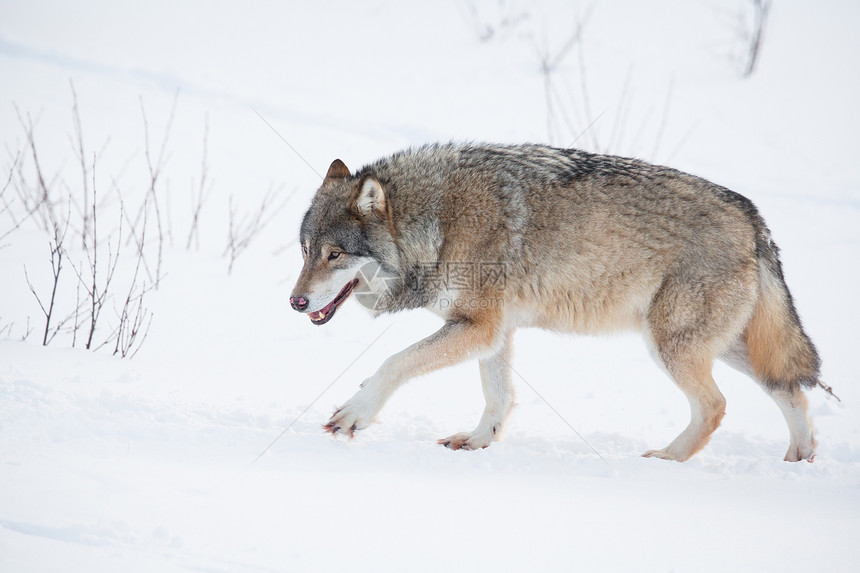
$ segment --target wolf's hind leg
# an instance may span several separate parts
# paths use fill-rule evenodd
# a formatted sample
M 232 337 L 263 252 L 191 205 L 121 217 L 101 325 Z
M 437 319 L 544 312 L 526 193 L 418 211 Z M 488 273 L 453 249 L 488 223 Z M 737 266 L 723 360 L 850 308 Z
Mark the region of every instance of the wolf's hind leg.
M 741 330 L 746 310 L 743 305 L 747 292 L 726 291 L 719 281 L 690 280 L 677 277 L 669 277 L 653 300 L 648 313 L 649 334 L 656 355 L 678 387 L 684 392 L 690 405 L 691 418 L 688 426 L 664 449 L 647 451 L 643 456 L 684 461 L 703 448 L 724 417 L 726 401 L 712 377 L 713 362 L 716 355 L 714 348 L 720 346 L 727 333 Z
M 666 447 L 660 450 L 651 450 L 642 455 L 645 457 L 653 457 L 678 461 L 684 461 L 703 448 L 709 440 L 711 435 L 719 425 L 725 413 L 726 400 L 717 387 L 711 375 L 712 362 L 704 361 L 697 364 L 667 365 L 672 378 L 685 394 L 689 402 L 691 411 L 691 420 L 687 428 Z
M 805 395 L 798 384 L 789 389 L 780 388 L 769 391 L 770 395 L 782 412 L 789 427 L 790 433 L 790 444 L 784 459 L 790 462 L 796 462 L 802 460 L 813 461 L 816 445 L 814 437 L 814 430 L 808 415 L 808 403 Z
M 500 439 L 507 418 L 514 405 L 514 390 L 511 377 L 510 359 L 511 361 L 513 330 L 505 335 L 504 343 L 497 353 L 479 361 L 483 392 L 486 403 L 484 411 L 476 428 L 470 432 L 461 432 L 440 440 L 439 443 L 453 450 L 465 449 L 470 450 L 485 448 L 494 441 Z
M 808 403 L 805 395 L 798 384 L 788 387 L 767 385 L 756 376 L 751 364 L 747 347 L 743 339 L 738 339 L 720 358 L 729 365 L 754 379 L 774 401 L 782 413 L 788 425 L 790 434 L 790 444 L 784 459 L 793 462 L 804 460 L 812 461 L 815 453 L 816 444 L 814 436 L 814 430 L 808 412 Z

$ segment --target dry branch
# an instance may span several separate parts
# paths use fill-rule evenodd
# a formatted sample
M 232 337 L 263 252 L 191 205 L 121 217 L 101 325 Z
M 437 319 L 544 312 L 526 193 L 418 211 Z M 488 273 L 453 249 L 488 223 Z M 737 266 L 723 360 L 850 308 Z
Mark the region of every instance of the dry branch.
M 757 62 L 761 47 L 763 35 L 769 12 L 770 6 L 770 0 L 752 0 L 754 15 L 753 26 L 750 34 L 749 45 L 746 64 L 743 74 L 744 79 L 748 77 L 753 73 Z
M 199 250 L 199 225 L 200 213 L 204 204 L 211 194 L 212 188 L 210 184 L 207 188 L 208 180 L 208 144 L 209 126 L 208 113 L 205 122 L 200 180 L 196 192 L 192 189 L 192 219 L 186 243 L 186 250 L 190 249 L 193 241 L 195 248 Z
M 229 221 L 227 245 L 223 255 L 229 258 L 228 274 L 232 273 L 233 267 L 238 256 L 247 249 L 256 236 L 264 229 L 284 206 L 290 197 L 288 197 L 272 210 L 272 206 L 281 192 L 282 188 L 274 189 L 270 187 L 257 209 L 241 216 L 233 202 L 233 194 L 229 198 Z

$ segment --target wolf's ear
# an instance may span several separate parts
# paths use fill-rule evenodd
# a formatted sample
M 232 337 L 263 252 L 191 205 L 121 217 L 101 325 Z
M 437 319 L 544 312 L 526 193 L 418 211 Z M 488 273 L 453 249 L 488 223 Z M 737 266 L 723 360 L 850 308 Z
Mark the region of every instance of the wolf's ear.
M 357 192 L 352 202 L 352 207 L 355 212 L 362 216 L 367 216 L 372 214 L 383 219 L 386 215 L 386 202 L 385 193 L 380 183 L 375 177 L 368 175 L 362 179 Z
M 335 159 L 331 164 L 326 175 L 325 180 L 341 179 L 349 177 L 351 175 L 349 170 L 345 164 L 339 159 Z

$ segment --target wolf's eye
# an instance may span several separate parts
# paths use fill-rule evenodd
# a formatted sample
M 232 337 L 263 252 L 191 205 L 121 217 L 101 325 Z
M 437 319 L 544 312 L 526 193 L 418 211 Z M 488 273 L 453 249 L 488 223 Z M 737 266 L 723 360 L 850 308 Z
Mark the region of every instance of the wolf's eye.
M 331 251 L 328 256 L 328 260 L 333 260 L 338 258 L 341 254 L 341 253 L 342 252 L 334 250 L 336 251 Z
M 305 258 L 306 258 L 308 254 L 308 247 L 303 245 L 301 249 L 302 249 L 302 253 Z

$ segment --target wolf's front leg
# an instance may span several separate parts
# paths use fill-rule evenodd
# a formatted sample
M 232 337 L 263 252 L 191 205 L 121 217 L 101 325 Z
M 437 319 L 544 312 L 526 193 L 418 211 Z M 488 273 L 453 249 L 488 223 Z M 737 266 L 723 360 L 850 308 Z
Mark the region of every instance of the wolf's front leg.
M 425 374 L 443 367 L 453 365 L 470 358 L 479 358 L 496 353 L 500 345 L 504 345 L 504 338 L 500 336 L 494 316 L 481 316 L 468 319 L 448 321 L 442 328 L 432 335 L 387 359 L 374 375 L 367 379 L 357 393 L 335 412 L 323 429 L 333 434 L 344 434 L 352 437 L 355 431 L 364 429 L 372 423 L 388 399 L 398 387 L 411 378 Z
M 464 449 L 471 450 L 486 448 L 492 442 L 500 439 L 505 423 L 514 405 L 514 390 L 511 377 L 511 362 L 513 330 L 505 335 L 504 344 L 496 354 L 479 360 L 483 391 L 486 403 L 483 414 L 476 428 L 470 432 L 461 432 L 440 440 L 438 443 L 454 450 Z

